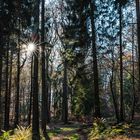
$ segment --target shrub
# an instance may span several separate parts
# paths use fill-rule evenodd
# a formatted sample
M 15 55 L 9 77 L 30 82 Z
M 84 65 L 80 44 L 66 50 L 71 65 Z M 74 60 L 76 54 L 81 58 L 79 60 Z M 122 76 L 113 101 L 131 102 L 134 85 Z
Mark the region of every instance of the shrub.
M 12 131 L 13 130 L 6 131 L 2 130 L 3 133 L 1 137 L 0 135 L 0 140 L 8 140 L 10 136 L 10 134 Z
M 101 140 L 105 139 L 109 137 L 113 137 L 117 135 L 121 135 L 125 133 L 125 126 L 122 124 L 117 125 L 115 126 L 111 126 L 107 123 L 105 119 L 101 119 L 97 118 L 97 120 L 96 118 L 93 124 L 93 126 L 90 132 L 89 136 L 89 140 Z
M 26 127 L 18 126 L 16 130 L 15 128 L 14 134 L 10 136 L 9 140 L 31 140 L 32 133 L 31 132 L 31 127 L 27 127 L 26 129 Z

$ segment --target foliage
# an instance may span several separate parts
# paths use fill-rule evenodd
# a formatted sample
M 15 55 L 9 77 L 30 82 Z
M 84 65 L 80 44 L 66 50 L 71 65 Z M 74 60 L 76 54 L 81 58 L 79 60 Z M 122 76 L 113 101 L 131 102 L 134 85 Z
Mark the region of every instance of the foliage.
M 101 119 L 97 118 L 94 122 L 93 124 L 93 128 L 92 128 L 90 133 L 89 136 L 89 140 L 102 139 L 108 138 L 109 137 L 113 137 L 117 135 L 121 135 L 126 133 L 127 128 L 131 127 L 127 124 L 120 124 L 113 126 L 109 125 L 106 121 L 105 119 Z
M 14 132 L 11 130 L 7 131 L 3 131 L 3 133 L 1 137 L 0 135 L 0 140 L 31 140 L 32 138 L 32 130 L 31 132 L 32 128 L 30 126 L 26 127 L 18 126 L 17 127 L 14 131 Z M 60 130 L 58 129 L 53 131 L 52 131 L 48 133 L 49 137 L 51 137 L 55 136 L 60 133 Z M 45 138 L 43 136 L 42 130 L 40 133 L 41 140 L 45 140 Z
M 68 136 L 63 139 L 70 140 L 80 140 L 80 138 L 78 134 L 75 134 Z
M 0 140 L 8 140 L 10 136 L 10 133 L 13 131 L 11 130 L 7 131 L 2 131 L 3 133 L 1 137 L 0 135 Z
M 17 129 L 15 129 L 13 134 L 11 134 L 12 130 L 7 131 L 3 131 L 3 133 L 1 137 L 0 136 L 0 140 L 31 140 L 31 127 L 29 127 L 25 128 L 27 127 L 17 126 Z
M 15 128 L 14 134 L 12 136 L 11 135 L 9 139 L 12 140 L 30 140 L 31 138 L 31 127 L 27 127 L 26 129 L 26 127 L 18 126 L 16 130 Z
M 93 97 L 91 87 L 92 84 L 89 79 L 88 79 L 84 76 L 79 77 L 81 78 L 77 77 L 77 80 L 75 90 L 75 97 L 73 97 L 73 102 L 72 107 L 73 111 L 76 116 L 85 115 L 83 116 L 87 115 L 91 115 L 93 107 Z

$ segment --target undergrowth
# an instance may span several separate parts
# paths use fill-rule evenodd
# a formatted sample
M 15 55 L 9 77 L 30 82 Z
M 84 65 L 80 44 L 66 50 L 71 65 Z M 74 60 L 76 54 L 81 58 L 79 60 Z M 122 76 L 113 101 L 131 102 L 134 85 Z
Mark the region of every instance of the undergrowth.
M 112 138 L 119 135 L 124 135 L 129 127 L 131 126 L 127 124 L 118 124 L 113 126 L 108 124 L 105 119 L 101 119 L 97 118 L 94 122 L 90 132 L 88 136 L 88 139 L 91 140 L 104 140 L 108 138 Z

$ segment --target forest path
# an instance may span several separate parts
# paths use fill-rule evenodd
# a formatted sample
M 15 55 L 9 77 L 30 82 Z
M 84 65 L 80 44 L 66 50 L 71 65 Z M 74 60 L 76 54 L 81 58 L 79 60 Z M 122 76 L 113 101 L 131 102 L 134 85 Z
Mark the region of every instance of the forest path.
M 49 126 L 50 128 L 49 136 L 51 137 L 51 140 L 87 140 L 87 130 L 89 129 L 86 129 L 85 125 L 82 124 L 82 123 L 74 122 L 76 123 L 67 124 L 63 125 L 65 124 L 56 124 L 51 126 L 53 127 Z

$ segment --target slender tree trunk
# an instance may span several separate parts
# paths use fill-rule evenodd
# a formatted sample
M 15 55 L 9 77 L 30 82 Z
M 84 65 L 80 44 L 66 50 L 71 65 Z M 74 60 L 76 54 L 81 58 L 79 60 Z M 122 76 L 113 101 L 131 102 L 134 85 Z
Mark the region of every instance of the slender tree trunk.
M 17 74 L 16 87 L 16 92 L 15 105 L 15 124 L 14 124 L 16 128 L 18 124 L 19 126 L 19 99 L 20 85 L 20 48 L 17 48 Z
M 51 122 L 50 121 L 50 108 L 49 110 L 50 106 L 50 90 L 49 92 L 50 88 L 49 77 L 49 55 L 47 51 L 46 52 L 46 61 L 45 59 L 46 63 L 46 69 L 45 67 L 46 75 L 46 89 L 47 103 L 47 123 Z
M 3 62 L 2 49 L 1 43 L 0 46 L 0 131 L 2 128 L 2 76 Z
M 49 117 L 49 121 L 50 123 L 51 113 L 51 94 L 52 96 L 51 91 L 51 81 L 49 82 L 48 91 L 48 107 Z
M 11 98 L 11 92 L 12 80 L 12 76 L 13 62 L 13 51 L 11 50 L 10 62 L 10 66 L 9 77 L 9 89 L 8 90 L 9 94 L 8 92 L 9 96 L 9 100 L 8 98 L 9 102 L 9 107 L 8 105 L 9 112 L 10 114 L 10 110 Z M 11 119 L 11 116 L 8 117 Z
M 139 86 L 138 84 L 139 87 L 138 88 L 140 93 L 140 4 L 139 0 L 135 0 L 136 2 L 136 8 L 137 22 L 137 35 L 138 49 L 138 70 L 139 74 L 138 72 L 139 76 L 139 84 L 138 82 Z
M 99 83 L 98 78 L 99 80 L 98 73 L 98 68 L 97 57 L 96 42 L 95 32 L 94 17 L 94 10 L 95 6 L 92 1 L 93 0 L 90 0 L 90 9 L 91 7 L 90 14 L 91 23 L 92 35 L 92 50 L 93 62 L 93 66 L 94 82 L 94 100 L 95 112 L 94 116 L 97 117 L 101 118 L 99 117 L 101 117 L 100 110 L 100 106 L 99 91 Z
M 117 103 L 115 94 L 114 89 L 116 87 L 112 86 L 115 84 L 113 84 L 114 80 L 113 76 L 114 78 L 114 68 L 112 68 L 112 75 L 110 81 L 110 87 L 112 95 L 113 103 L 116 117 L 117 123 L 119 123 L 119 115 L 118 104 Z
M 9 95 L 8 88 L 9 74 L 9 44 L 7 45 L 6 56 L 6 78 L 5 76 L 6 80 L 5 95 L 5 110 L 4 125 L 4 129 L 7 130 L 9 129 Z
M 120 31 L 120 36 L 119 40 L 120 44 L 120 120 L 121 122 L 124 121 L 124 99 L 123 95 L 124 97 L 123 92 L 123 57 L 122 42 L 122 5 L 120 1 L 119 6 L 119 14 L 120 18 L 119 16 Z
M 65 60 L 64 63 L 64 72 L 63 87 L 63 91 L 62 106 L 62 117 L 63 121 L 65 124 L 68 123 L 68 101 L 67 97 L 68 99 L 67 91 L 68 93 L 67 88 L 67 60 Z
M 134 60 L 135 62 L 134 53 L 134 42 L 135 44 L 134 39 L 134 24 L 133 24 L 132 25 L 132 64 L 133 62 L 132 67 L 132 76 L 133 74 L 132 79 L 132 84 L 133 88 L 132 86 L 133 90 L 133 97 L 132 104 L 132 108 L 131 112 L 132 112 L 131 116 L 131 120 L 134 120 L 135 108 L 136 95 L 135 92 L 135 78 L 134 80 L 135 74 L 135 65 Z M 133 22 L 133 21 L 132 19 L 132 24 Z
M 33 58 L 32 56 L 31 65 L 31 89 L 29 99 L 30 97 L 29 101 L 30 99 L 29 104 L 29 108 L 28 121 L 28 125 L 32 124 L 31 123 L 31 119 L 32 107 L 32 98 L 33 92 L 32 94 L 33 86 L 32 88 L 33 82 Z

